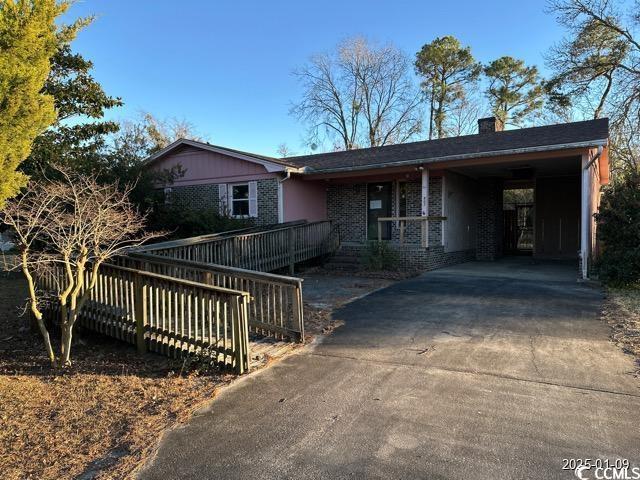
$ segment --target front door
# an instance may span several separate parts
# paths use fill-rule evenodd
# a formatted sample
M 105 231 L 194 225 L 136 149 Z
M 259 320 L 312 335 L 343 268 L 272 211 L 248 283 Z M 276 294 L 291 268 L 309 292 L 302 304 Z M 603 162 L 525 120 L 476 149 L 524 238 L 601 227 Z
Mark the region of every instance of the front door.
M 392 182 L 381 182 L 379 183 L 372 183 L 368 184 L 367 195 L 367 212 L 368 231 L 367 238 L 370 240 L 378 240 L 378 218 L 383 217 L 392 217 Z M 381 226 L 382 230 L 382 239 L 387 240 L 391 240 L 391 222 L 382 222 Z

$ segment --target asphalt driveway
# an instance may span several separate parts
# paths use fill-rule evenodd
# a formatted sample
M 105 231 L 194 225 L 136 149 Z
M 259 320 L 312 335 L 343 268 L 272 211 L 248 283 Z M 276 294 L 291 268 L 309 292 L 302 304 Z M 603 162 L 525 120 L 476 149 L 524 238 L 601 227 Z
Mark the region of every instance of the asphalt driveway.
M 534 478 L 575 479 L 573 472 L 562 470 L 563 459 L 622 458 L 640 466 L 640 381 L 632 376 L 633 362 L 608 340 L 608 327 L 597 318 L 603 293 L 591 286 L 577 283 L 574 265 L 532 264 L 527 258 L 491 263 L 474 262 L 429 273 L 396 284 L 345 306 L 334 315 L 347 323 L 325 341 L 241 381 L 222 392 L 206 411 L 199 412 L 188 425 L 165 435 L 158 453 L 140 474 L 142 479 L 311 478 L 464 478 L 497 479 Z

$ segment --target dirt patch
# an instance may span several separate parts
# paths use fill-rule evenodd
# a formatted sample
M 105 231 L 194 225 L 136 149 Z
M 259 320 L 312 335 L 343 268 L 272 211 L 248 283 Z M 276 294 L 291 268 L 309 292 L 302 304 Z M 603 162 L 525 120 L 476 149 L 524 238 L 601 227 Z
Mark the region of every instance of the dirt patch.
M 634 356 L 638 369 L 635 376 L 640 376 L 640 286 L 622 289 L 612 288 L 608 289 L 607 296 L 603 311 L 603 318 L 612 328 L 611 339 L 626 353 Z
M 73 367 L 63 375 L 54 375 L 48 366 L 40 335 L 30 330 L 27 317 L 19 315 L 25 294 L 25 287 L 21 277 L 14 274 L 0 273 L 0 425 L 0 470 L 4 479 L 116 478 L 130 478 L 135 467 L 154 449 L 162 431 L 185 419 L 204 402 L 213 398 L 217 387 L 231 380 L 234 376 L 215 373 L 179 375 L 183 363 L 152 355 L 137 355 L 130 346 L 101 336 L 84 333 L 73 352 Z
M 328 335 L 345 323 L 341 320 L 337 320 L 332 317 L 333 311 L 351 301 L 392 284 L 393 280 L 385 278 L 356 277 L 344 275 L 334 275 L 329 271 L 321 269 L 311 269 L 304 272 L 304 281 L 303 288 L 305 303 L 305 340 L 309 343 L 316 335 Z
M 332 319 L 333 308 L 323 308 L 306 304 L 304 305 L 305 323 L 305 342 L 308 343 L 312 341 L 317 335 L 329 335 L 337 328 L 345 323 L 341 320 L 336 320 Z

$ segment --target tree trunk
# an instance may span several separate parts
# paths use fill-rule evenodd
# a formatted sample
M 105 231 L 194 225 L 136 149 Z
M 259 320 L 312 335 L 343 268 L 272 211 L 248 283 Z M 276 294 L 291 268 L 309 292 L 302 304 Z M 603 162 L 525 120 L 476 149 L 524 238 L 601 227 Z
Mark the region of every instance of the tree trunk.
M 61 350 L 60 367 L 66 367 L 71 365 L 70 356 L 72 337 L 72 333 L 73 327 L 69 323 L 65 323 L 62 327 L 62 337 Z
M 23 250 L 22 255 L 22 270 L 24 275 L 27 280 L 30 299 L 30 308 L 40 331 L 43 338 L 48 356 L 52 366 L 55 366 L 56 358 L 51 345 L 49 333 L 44 322 L 42 313 L 38 307 L 35 285 L 33 278 L 28 268 L 28 254 L 27 250 Z

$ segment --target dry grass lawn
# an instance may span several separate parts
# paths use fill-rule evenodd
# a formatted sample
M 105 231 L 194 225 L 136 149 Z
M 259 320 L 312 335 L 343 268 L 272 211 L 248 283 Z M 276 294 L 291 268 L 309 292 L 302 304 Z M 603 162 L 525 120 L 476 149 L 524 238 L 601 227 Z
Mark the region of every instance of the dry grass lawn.
M 143 457 L 153 450 L 162 431 L 187 417 L 197 407 L 214 396 L 216 388 L 233 377 L 213 373 L 180 375 L 181 364 L 153 355 L 138 356 L 133 348 L 97 335 L 85 336 L 73 349 L 73 368 L 62 375 L 55 375 L 48 366 L 40 335 L 29 330 L 27 316 L 19 316 L 25 292 L 21 276 L 0 272 L 0 469 L 3 479 L 128 478 Z
M 232 380 L 233 375 L 211 372 L 183 371 L 183 364 L 157 355 L 138 355 L 133 347 L 90 332 L 83 332 L 72 350 L 73 367 L 59 376 L 49 368 L 40 335 L 31 331 L 27 316 L 20 316 L 26 294 L 24 281 L 20 275 L 0 272 L 0 470 L 2 479 L 116 479 L 131 478 L 144 459 L 154 450 L 163 431 L 188 418 L 193 411 L 215 396 L 216 389 Z M 308 341 L 317 335 L 327 334 L 340 325 L 331 319 L 331 309 L 317 309 L 305 304 L 305 315 Z
M 625 288 L 612 288 L 608 289 L 608 294 L 603 313 L 603 317 L 612 328 L 612 332 L 611 336 L 614 342 L 626 353 L 634 356 L 636 360 L 636 364 L 638 368 L 636 375 L 640 376 L 640 286 Z

